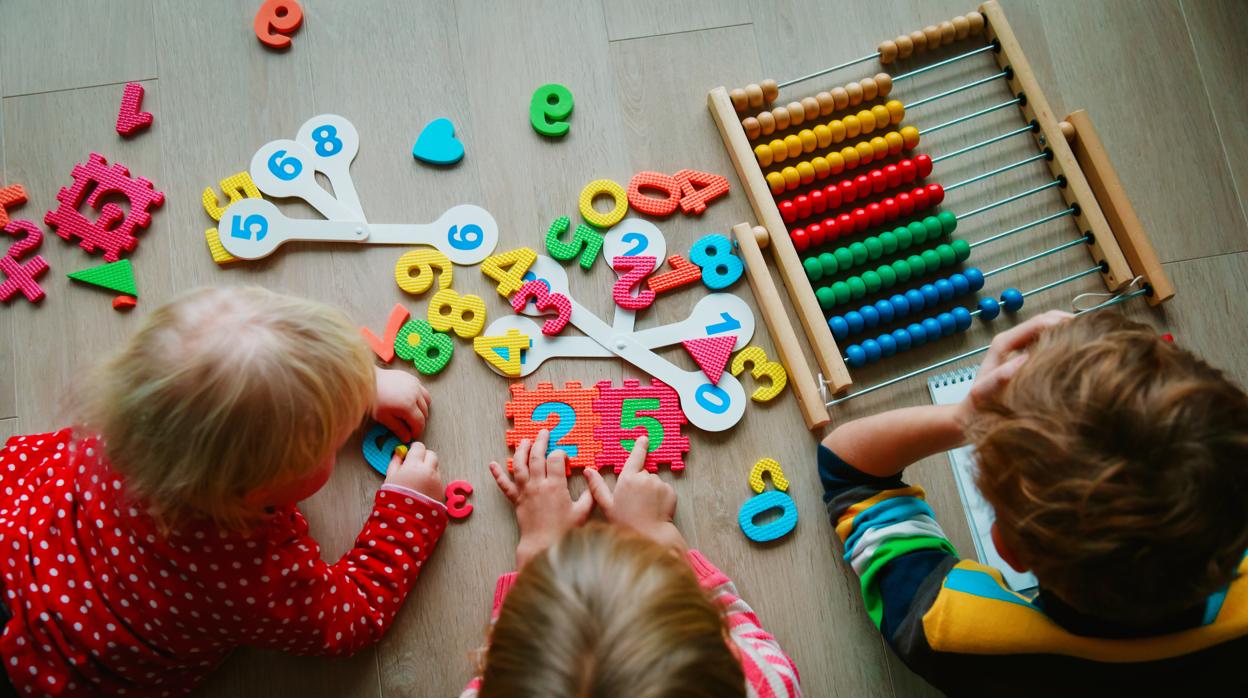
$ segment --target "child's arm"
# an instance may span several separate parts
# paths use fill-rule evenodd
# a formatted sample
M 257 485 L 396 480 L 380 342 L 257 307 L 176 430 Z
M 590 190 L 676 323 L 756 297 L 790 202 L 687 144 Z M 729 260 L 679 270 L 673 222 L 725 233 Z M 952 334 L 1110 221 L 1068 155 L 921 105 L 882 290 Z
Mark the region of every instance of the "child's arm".
M 864 473 L 880 477 L 888 477 L 896 475 L 909 465 L 928 456 L 958 447 L 965 441 L 960 419 L 961 405 L 927 405 L 894 410 L 862 418 L 843 424 L 823 439 L 823 445 Z

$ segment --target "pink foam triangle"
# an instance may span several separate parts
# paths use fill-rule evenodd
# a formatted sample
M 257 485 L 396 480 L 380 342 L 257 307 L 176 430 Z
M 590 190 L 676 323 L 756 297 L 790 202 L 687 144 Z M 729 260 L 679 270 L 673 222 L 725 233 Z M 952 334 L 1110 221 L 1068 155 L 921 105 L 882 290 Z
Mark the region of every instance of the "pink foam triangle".
M 693 339 L 683 341 L 683 345 L 712 384 L 718 383 L 724 371 L 737 340 L 737 335 L 719 335 L 715 336 Z

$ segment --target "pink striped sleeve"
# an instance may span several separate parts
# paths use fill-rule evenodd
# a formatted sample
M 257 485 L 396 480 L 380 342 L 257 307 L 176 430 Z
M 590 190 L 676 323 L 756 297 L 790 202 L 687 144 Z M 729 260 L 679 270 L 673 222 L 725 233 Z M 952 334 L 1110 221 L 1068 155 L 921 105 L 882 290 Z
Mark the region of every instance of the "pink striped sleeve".
M 776 639 L 762 627 L 753 609 L 740 598 L 733 582 L 695 549 L 687 552 L 687 559 L 697 575 L 701 585 L 715 601 L 725 609 L 731 639 L 741 660 L 746 679 L 748 695 L 760 698 L 794 698 L 802 695 L 797 667 L 792 660 L 780 647 Z
M 497 581 L 491 613 L 490 622 L 491 629 L 496 621 L 507 594 L 515 583 L 517 573 L 512 572 L 500 576 Z M 459 698 L 477 698 L 482 682 L 481 676 L 474 676 L 465 687 L 461 693 Z

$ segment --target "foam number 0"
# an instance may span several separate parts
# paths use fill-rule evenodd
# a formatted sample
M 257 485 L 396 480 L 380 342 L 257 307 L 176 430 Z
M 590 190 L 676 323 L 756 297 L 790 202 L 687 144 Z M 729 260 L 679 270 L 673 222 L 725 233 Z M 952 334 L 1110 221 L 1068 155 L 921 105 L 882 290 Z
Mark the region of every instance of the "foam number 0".
M 515 329 L 507 329 L 503 336 L 475 336 L 473 343 L 474 351 L 488 363 L 506 375 L 516 377 L 521 376 L 522 366 L 522 352 L 527 350 L 532 344 L 531 339 L 526 335 Z
M 590 224 L 599 228 L 609 228 L 615 225 L 624 218 L 629 208 L 626 190 L 617 183 L 608 179 L 600 179 L 589 182 L 581 191 L 578 202 L 580 215 Z M 597 211 L 594 206 L 594 201 L 600 196 L 611 198 L 613 207 L 611 211 L 604 213 Z
M 749 475 L 749 484 L 755 493 L 762 493 L 765 487 L 763 476 L 765 474 L 769 475 L 776 489 L 782 491 L 787 491 L 789 484 L 779 463 L 771 458 L 762 458 L 754 464 Z
M 726 237 L 719 234 L 711 234 L 701 238 L 691 247 L 690 258 L 692 262 L 702 268 L 702 280 L 707 287 L 713 290 L 724 289 L 736 282 L 741 276 L 744 270 L 743 262 L 732 252 L 732 242 Z
M 628 310 L 639 310 L 649 307 L 654 301 L 656 297 L 655 291 L 648 289 L 639 289 L 646 276 L 653 272 L 658 259 L 651 256 L 618 256 L 613 259 L 611 265 L 617 272 L 625 272 L 616 283 L 613 288 L 613 298 L 617 305 Z M 639 292 L 636 296 L 629 294 L 632 288 L 638 288 Z
M 665 436 L 665 431 L 662 423 L 654 416 L 638 415 L 642 411 L 652 411 L 659 410 L 661 405 L 659 398 L 625 398 L 621 404 L 620 429 L 625 430 L 641 427 L 645 429 L 649 441 L 647 452 L 653 452 L 660 448 Z M 620 445 L 626 451 L 631 452 L 635 445 L 635 439 L 620 439 Z
M 480 268 L 483 274 L 497 283 L 496 289 L 501 296 L 509 297 L 523 286 L 525 281 L 524 275 L 536 260 L 536 254 L 531 248 L 523 247 L 517 249 L 491 256 L 483 261 Z
M 486 318 L 486 309 L 484 301 L 478 296 L 471 294 L 461 295 L 449 288 L 444 288 L 433 295 L 427 311 L 429 325 L 435 330 L 445 332 L 452 329 L 459 337 L 466 339 L 475 337 L 482 331 Z
M 434 268 L 438 268 L 437 280 L 439 289 L 450 289 L 453 279 L 453 266 L 445 254 L 435 249 L 423 248 L 410 251 L 402 255 L 396 263 L 394 274 L 396 282 L 404 292 L 414 295 L 423 294 L 431 288 L 435 277 Z
M 769 542 L 783 537 L 789 534 L 797 524 L 798 516 L 796 504 L 788 494 L 774 489 L 751 497 L 739 509 L 738 522 L 744 534 L 751 540 L 758 542 Z M 779 517 L 763 525 L 756 524 L 755 520 L 761 515 L 772 510 L 779 510 Z
M 536 308 L 539 312 L 552 309 L 557 311 L 557 316 L 545 322 L 542 328 L 543 335 L 555 335 L 562 331 L 570 319 L 572 308 L 570 298 L 560 293 L 552 293 L 547 283 L 540 279 L 536 279 L 525 283 L 511 299 L 513 308 L 517 312 L 521 312 L 530 300 L 534 300 Z
M 573 111 L 574 101 L 572 93 L 563 85 L 553 83 L 540 86 L 533 94 L 530 105 L 530 119 L 532 127 L 540 134 L 549 137 L 559 137 L 565 135 L 571 126 L 565 121 Z
M 568 458 L 575 458 L 579 452 L 578 446 L 574 444 L 560 444 L 560 440 L 569 434 L 575 426 L 577 416 L 571 405 L 562 402 L 550 401 L 539 404 L 535 407 L 531 415 L 531 421 L 538 424 L 545 422 L 553 416 L 556 420 L 555 424 L 550 427 L 550 439 L 547 451 L 547 455 L 556 450 L 563 450 Z
M 579 256 L 579 263 L 582 268 L 587 270 L 591 269 L 603 247 L 604 237 L 602 233 L 582 224 L 576 225 L 571 242 L 564 242 L 560 239 L 572 225 L 568 216 L 561 216 L 553 221 L 548 229 L 545 241 L 548 253 L 554 258 L 561 261 L 567 261 Z
M 744 370 L 747 364 L 751 365 L 751 375 L 756 379 L 765 377 L 769 379 L 770 385 L 764 386 L 760 385 L 751 395 L 751 399 L 758 402 L 766 402 L 773 399 L 782 392 L 787 383 L 787 374 L 782 364 L 769 360 L 765 350 L 757 346 L 751 346 L 742 350 L 734 357 L 730 368 L 732 375 L 739 376 Z
M 452 358 L 454 347 L 451 338 L 447 335 L 433 330 L 429 323 L 423 320 L 414 319 L 406 322 L 399 331 L 395 340 L 395 353 L 400 358 L 412 362 L 418 371 L 425 375 L 433 375 L 443 370 Z

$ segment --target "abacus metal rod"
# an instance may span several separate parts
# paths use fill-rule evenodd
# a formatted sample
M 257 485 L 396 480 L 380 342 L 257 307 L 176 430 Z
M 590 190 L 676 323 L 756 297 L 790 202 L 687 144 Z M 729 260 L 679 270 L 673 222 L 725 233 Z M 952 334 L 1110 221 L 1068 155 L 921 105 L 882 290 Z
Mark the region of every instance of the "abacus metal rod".
M 920 135 L 928 134 L 975 118 L 1013 105 L 1020 104 L 1023 100 L 1022 96 L 1000 104 L 982 109 L 967 115 L 961 116 L 934 126 L 919 130 Z
M 982 78 L 934 95 L 904 105 L 904 109 L 908 111 L 931 102 L 936 101 L 943 98 L 978 86 L 997 79 L 1009 76 L 1013 72 L 1007 69 L 993 75 Z
M 996 41 L 980 48 L 969 51 L 912 71 L 891 78 L 894 83 L 917 76 L 924 73 L 959 61 L 984 52 L 998 48 L 999 44 Z
M 1091 235 L 1085 235 L 1076 239 L 1047 250 L 1011 263 L 1007 264 L 983 274 L 985 278 L 989 277 L 1045 257 L 1082 244 L 1087 244 L 1091 239 Z
M 1065 183 L 1064 178 L 1060 177 L 1048 183 L 992 203 L 980 207 L 964 214 L 959 214 L 955 217 L 960 222 L 966 219 L 987 211 L 1056 186 L 1063 186 Z
M 881 55 L 878 51 L 871 54 L 858 58 L 847 61 L 843 63 L 819 70 L 803 76 L 777 84 L 777 89 L 782 89 L 788 86 L 848 67 L 877 58 Z
M 953 191 L 959 188 L 994 176 L 1025 165 L 1040 159 L 1047 159 L 1051 158 L 1051 151 L 1045 148 L 1045 151 L 1039 154 L 973 177 L 943 188 L 945 192 Z
M 968 248 L 973 249 L 978 246 L 990 243 L 996 240 L 1006 237 L 1064 216 L 1073 214 L 1078 210 L 1073 206 L 1065 210 L 1049 215 L 1032 222 L 1019 226 L 982 240 L 970 244 Z
M 932 159 L 933 164 L 978 149 L 1020 134 L 1036 130 L 1039 127 L 1033 122 L 1023 127 L 969 146 L 960 149 L 952 152 Z

